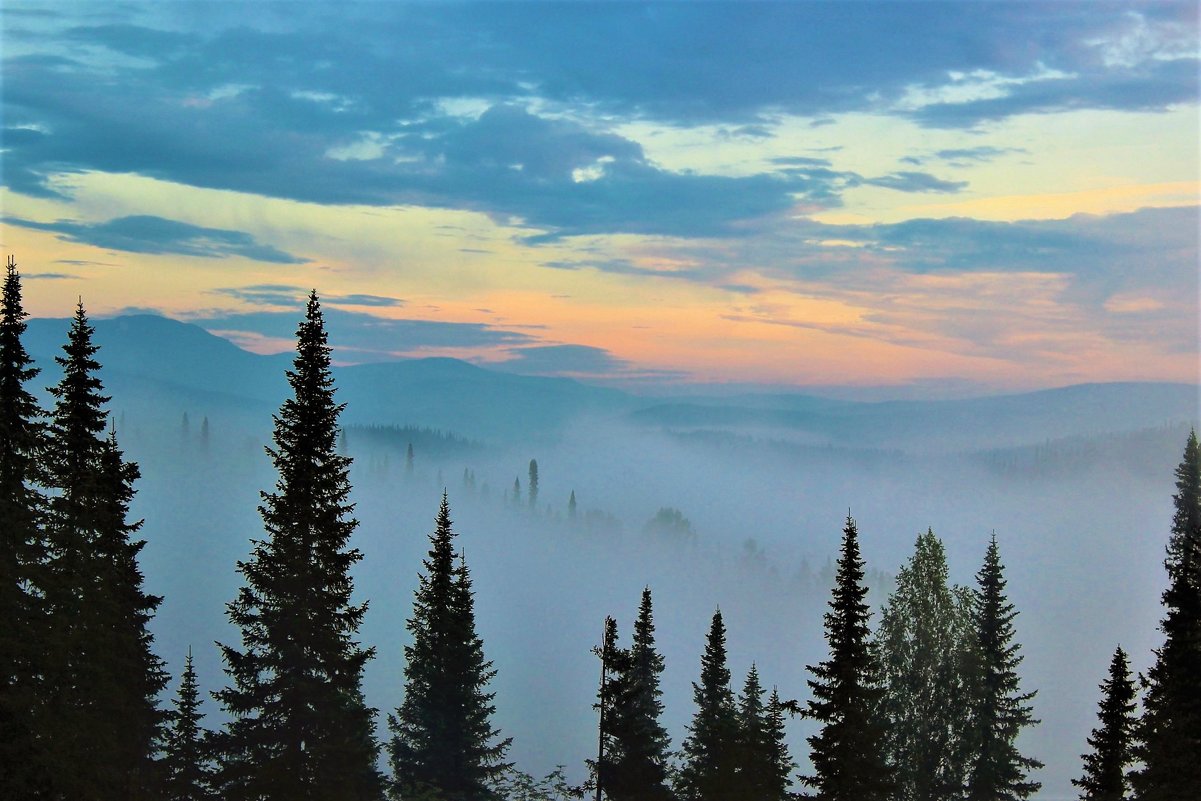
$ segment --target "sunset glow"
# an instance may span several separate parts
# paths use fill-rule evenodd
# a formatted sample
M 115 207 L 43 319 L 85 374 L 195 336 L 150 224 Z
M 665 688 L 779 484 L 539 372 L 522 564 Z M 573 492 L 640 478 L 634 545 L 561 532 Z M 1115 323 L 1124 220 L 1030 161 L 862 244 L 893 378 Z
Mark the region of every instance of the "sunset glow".
M 296 318 L 304 292 L 314 286 L 338 313 L 331 337 L 343 363 L 428 355 L 453 356 L 496 367 L 628 384 L 755 383 L 804 387 L 914 384 L 944 378 L 987 391 L 1130 379 L 1198 382 L 1198 24 L 1196 3 L 977 4 L 971 14 L 932 3 L 340 5 L 269 3 L 110 5 L 12 2 L 3 7 L 3 248 L 18 259 L 34 316 L 66 316 L 79 296 L 96 316 L 143 310 L 192 321 L 254 350 L 286 350 L 279 320 Z

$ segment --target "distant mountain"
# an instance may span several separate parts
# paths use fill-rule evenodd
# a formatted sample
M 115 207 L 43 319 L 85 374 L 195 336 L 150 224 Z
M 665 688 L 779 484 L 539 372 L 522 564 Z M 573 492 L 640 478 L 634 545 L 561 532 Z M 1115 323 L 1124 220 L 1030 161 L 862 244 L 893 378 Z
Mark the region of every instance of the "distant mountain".
M 525 439 L 556 431 L 561 425 L 582 415 L 618 416 L 637 406 L 638 400 L 619 391 L 586 385 L 570 379 L 522 376 L 487 370 L 456 359 L 428 358 L 334 368 L 338 400 L 348 403 L 343 423 L 365 425 L 425 426 L 483 440 Z M 268 426 L 271 414 L 287 394 L 285 371 L 291 366 L 292 354 L 261 355 L 248 352 L 194 325 L 150 314 L 92 320 L 107 392 L 114 397 L 112 409 L 178 417 L 183 410 L 208 413 L 209 408 L 259 418 Z M 43 371 L 38 381 L 44 386 L 57 382 L 58 370 L 52 358 L 60 353 L 70 321 L 66 319 L 31 319 L 25 345 Z
M 278 401 L 286 386 L 283 370 L 292 362 L 289 355 L 265 356 L 249 352 L 197 326 L 154 315 L 132 315 L 113 318 L 89 320 L 95 329 L 94 341 L 101 348 L 98 357 L 107 378 L 118 374 L 188 390 L 222 394 L 251 401 Z M 58 373 L 52 359 L 60 354 L 71 320 L 38 318 L 29 320 L 25 346 L 46 375 Z
M 346 424 L 431 427 L 481 441 L 529 441 L 553 436 L 574 421 L 593 419 L 620 420 L 638 427 L 679 431 L 723 431 L 808 444 L 830 444 L 852 448 L 941 451 L 1012 447 L 1072 436 L 1092 436 L 1199 420 L 1197 386 L 1163 383 L 1088 384 L 1030 393 L 960 400 L 859 402 L 784 393 L 689 399 L 667 403 L 565 378 L 533 377 L 493 371 L 455 359 L 429 358 L 335 368 L 339 400 L 348 403 L 343 420 Z M 235 415 L 258 430 L 268 428 L 271 414 L 287 393 L 284 372 L 291 364 L 291 354 L 265 356 L 247 352 L 197 326 L 150 314 L 93 320 L 107 390 L 114 398 L 113 409 L 169 419 L 182 413 Z M 38 381 L 43 387 L 58 380 L 53 357 L 59 354 L 70 321 L 63 319 L 30 319 L 25 345 L 44 372 Z

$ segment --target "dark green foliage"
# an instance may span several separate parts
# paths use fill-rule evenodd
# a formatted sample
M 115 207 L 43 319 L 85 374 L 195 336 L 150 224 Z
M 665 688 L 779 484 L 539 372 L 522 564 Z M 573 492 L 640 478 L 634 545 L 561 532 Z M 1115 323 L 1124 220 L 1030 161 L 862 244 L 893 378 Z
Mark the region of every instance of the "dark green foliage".
M 878 658 L 869 641 L 870 612 L 866 602 L 867 589 L 864 583 L 864 563 L 861 559 L 854 520 L 848 514 L 829 612 L 824 615 L 824 626 L 830 651 L 828 660 L 808 668 L 816 677 L 808 682 L 813 695 L 808 704 L 808 717 L 822 725 L 819 733 L 808 738 L 814 774 L 803 779 L 823 801 L 873 801 L 890 798 L 894 788 L 893 774 L 885 760 L 886 733 L 882 721 L 881 707 L 883 699 Z
M 274 447 L 267 449 L 279 476 L 274 493 L 261 493 L 266 540 L 255 541 L 250 559 L 237 565 L 246 582 L 227 608 L 230 621 L 241 630 L 242 649 L 221 645 L 232 685 L 215 694 L 232 718 L 227 727 L 216 739 L 222 764 L 219 779 L 221 797 L 227 800 L 378 799 L 382 784 L 375 767 L 378 748 L 374 735 L 373 710 L 366 707 L 361 690 L 362 670 L 374 650 L 362 648 L 355 639 L 366 605 L 352 605 L 351 567 L 362 557 L 348 542 L 358 522 L 350 516 L 349 458 L 337 453 L 337 419 L 343 407 L 335 402 L 330 367 L 330 350 L 316 293 L 312 293 L 297 333 L 297 355 L 287 377 L 293 393 L 275 414 Z
M 39 457 L 45 435 L 43 413 L 25 385 L 38 374 L 21 341 L 26 328 L 19 273 L 11 256 L 7 264 L 0 315 L 0 798 L 35 798 L 45 789 L 38 738 L 39 685 L 44 669 L 42 662 L 47 651 L 45 610 L 42 600 L 46 552 L 41 528 L 44 499 L 36 487 Z
M 1092 750 L 1083 756 L 1084 773 L 1081 779 L 1071 781 L 1081 789 L 1081 801 L 1124 801 L 1128 796 L 1127 771 L 1132 759 L 1132 738 L 1136 721 L 1134 712 L 1136 692 L 1125 653 L 1119 646 L 1114 653 L 1107 678 L 1100 686 L 1102 698 L 1098 715 L 1101 726 L 1093 730 L 1087 741 Z
M 192 655 L 189 649 L 165 740 L 163 762 L 163 785 L 162 796 L 165 801 L 212 801 L 216 798 L 212 791 L 212 760 L 207 748 L 207 733 L 202 728 L 198 684 L 193 665 Z
M 764 693 L 756 667 L 752 665 L 738 701 L 738 724 L 739 728 L 738 757 L 739 793 L 743 799 L 758 801 L 783 801 L 788 798 L 788 788 L 791 784 L 790 775 L 795 766 L 788 753 L 784 737 L 784 715 L 778 693 L 774 688 L 767 705 L 763 700 Z
M 949 586 L 944 546 L 930 530 L 917 537 L 913 556 L 897 575 L 895 589 L 884 607 L 876 637 L 885 689 L 884 712 L 887 722 L 886 753 L 896 772 L 897 799 L 904 801 L 955 799 L 961 797 L 967 774 L 967 729 L 970 712 L 968 673 L 975 636 L 971 615 L 971 593 L 965 589 Z
M 744 801 L 739 787 L 738 764 L 739 727 L 736 708 L 730 685 L 731 678 L 727 663 L 724 624 L 719 610 L 713 616 L 701 664 L 700 684 L 693 683 L 694 699 L 697 708 L 682 746 L 684 762 L 677 778 L 676 794 L 685 801 Z
M 597 694 L 597 701 L 592 707 L 598 711 L 598 754 L 595 760 L 587 760 L 599 796 L 607 794 L 618 754 L 613 730 L 618 716 L 618 705 L 622 696 L 622 680 L 629 668 L 629 651 L 619 647 L 617 625 L 615 618 L 606 616 L 601 646 L 592 650 L 601 660 L 601 678 Z
M 797 767 L 789 752 L 786 740 L 785 719 L 785 706 L 781 700 L 777 689 L 773 687 L 766 709 L 767 754 L 769 758 L 764 761 L 764 769 L 767 773 L 769 779 L 763 782 L 764 797 L 770 801 L 784 801 L 793 797 L 789 790 L 792 784 L 791 774 Z
M 49 556 L 45 598 L 48 606 L 50 640 L 43 692 L 46 719 L 52 726 L 45 736 L 54 797 L 130 800 L 153 797 L 157 775 L 153 760 L 164 716 L 156 701 L 167 680 L 161 661 L 152 652 L 148 624 L 161 599 L 144 593 L 137 557 L 145 542 L 132 539 L 142 524 L 126 522 L 138 466 L 124 461 L 113 434 L 103 439 L 106 415 L 91 329 L 80 303 L 62 356 L 56 359 L 63 369 L 62 381 L 50 390 L 55 397 L 47 459 L 50 486 L 56 491 L 49 500 L 48 534 Z
M 514 768 L 509 768 L 495 783 L 495 788 L 500 797 L 508 801 L 566 801 L 584 797 L 583 788 L 571 785 L 567 782 L 564 766 L 558 766 L 541 780 Z
M 536 510 L 539 490 L 539 482 L 538 465 L 536 459 L 531 459 L 528 468 L 528 502 L 531 509 Z
M 405 648 L 405 697 L 388 722 L 393 735 L 389 748 L 394 775 L 392 793 L 396 799 L 437 798 L 446 801 L 487 801 L 500 798 L 492 786 L 510 766 L 503 759 L 510 740 L 495 741 L 499 733 L 491 724 L 494 694 L 487 692 L 487 685 L 496 673 L 484 656 L 482 640 L 476 634 L 470 575 L 461 554 L 454 553 L 452 523 L 447 499 L 444 493 L 415 597 L 413 615 L 406 624 L 414 642 Z
M 1164 801 L 1198 797 L 1201 792 L 1201 686 L 1201 452 L 1195 432 L 1190 432 L 1182 460 L 1176 471 L 1175 508 L 1165 564 L 1170 582 L 1161 599 L 1166 610 L 1160 626 L 1165 636 L 1164 644 L 1156 652 L 1156 659 L 1145 678 L 1144 712 L 1140 722 L 1135 756 L 1143 766 L 1130 777 L 1139 801 Z
M 1037 724 L 1029 704 L 1037 692 L 1020 693 L 1017 668 L 1022 660 L 1013 625 L 1017 613 L 1005 594 L 1005 581 L 995 534 L 990 542 L 984 563 L 977 576 L 979 586 L 974 599 L 973 618 L 976 635 L 975 664 L 972 677 L 973 704 L 970 731 L 970 750 L 967 798 L 971 801 L 1006 801 L 1028 797 L 1040 788 L 1042 783 L 1028 779 L 1029 771 L 1042 768 L 1041 761 L 1021 755 L 1016 746 L 1016 739 L 1023 728 Z
M 659 680 L 665 664 L 655 648 L 651 591 L 646 587 L 643 592 L 631 648 L 619 653 L 615 646 L 607 644 L 615 675 L 607 690 L 610 702 L 606 717 L 606 773 L 603 786 L 605 795 L 614 801 L 667 801 L 672 795 L 667 785 L 667 755 L 670 738 L 659 720 L 663 710 Z

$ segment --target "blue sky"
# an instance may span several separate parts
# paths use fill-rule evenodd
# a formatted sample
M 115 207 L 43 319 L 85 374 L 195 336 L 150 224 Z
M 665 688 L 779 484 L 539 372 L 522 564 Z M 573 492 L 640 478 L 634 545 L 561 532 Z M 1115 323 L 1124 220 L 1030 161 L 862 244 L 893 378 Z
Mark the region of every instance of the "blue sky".
M 281 326 L 311 286 L 341 311 L 332 339 L 344 361 L 436 354 L 529 371 L 613 381 L 669 376 L 672 381 L 904 385 L 946 382 L 1003 389 L 1122 379 L 1197 380 L 1198 21 L 1196 3 L 363 3 L 3 3 L 3 240 L 29 279 L 26 294 L 35 313 L 61 316 L 79 294 L 97 314 L 144 308 L 197 322 L 258 350 L 285 347 Z

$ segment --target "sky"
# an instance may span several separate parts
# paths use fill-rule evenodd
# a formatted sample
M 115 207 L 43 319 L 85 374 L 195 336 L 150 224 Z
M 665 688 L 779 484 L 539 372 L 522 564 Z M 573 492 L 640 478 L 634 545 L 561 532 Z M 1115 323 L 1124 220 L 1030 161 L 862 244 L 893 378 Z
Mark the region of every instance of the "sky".
M 21 266 L 27 308 L 36 316 L 67 317 L 80 297 L 93 316 L 147 311 L 188 320 L 260 353 L 290 350 L 303 296 L 313 287 L 321 294 L 338 362 L 351 363 L 448 355 L 516 373 L 569 376 L 651 391 L 696 386 L 883 387 L 931 395 L 1020 390 L 1097 381 L 1198 381 L 1199 28 L 1197 3 L 806 2 L 776 3 L 107 3 L 1 2 L 0 244 Z

